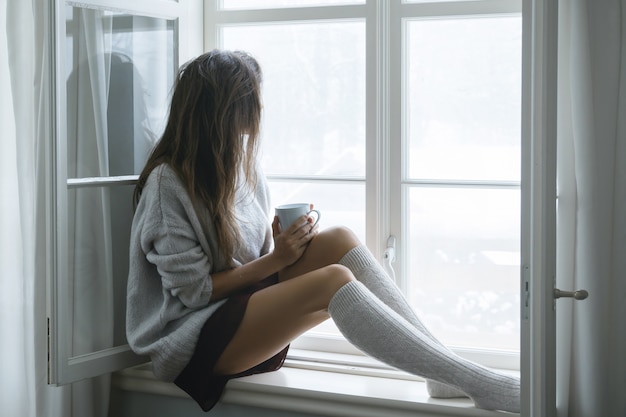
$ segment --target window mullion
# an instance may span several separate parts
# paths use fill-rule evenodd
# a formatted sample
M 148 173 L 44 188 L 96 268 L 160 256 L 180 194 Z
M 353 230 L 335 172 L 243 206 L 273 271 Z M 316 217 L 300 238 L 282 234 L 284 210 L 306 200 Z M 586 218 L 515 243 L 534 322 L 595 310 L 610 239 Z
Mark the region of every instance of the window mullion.
M 367 150 L 366 169 L 367 182 L 366 189 L 366 197 L 367 245 L 380 260 L 386 245 L 386 240 L 390 233 L 389 223 L 390 213 L 389 183 L 390 107 L 390 99 L 389 54 L 390 50 L 389 35 L 391 28 L 389 18 L 390 2 L 369 1 L 368 5 L 367 26 L 367 51 L 374 51 L 367 54 L 366 86 L 367 90 L 366 108 L 367 114 L 367 129 L 366 146 Z
M 403 78 L 403 53 L 401 6 L 398 2 L 390 2 L 388 13 L 388 51 L 387 55 L 388 63 L 388 70 L 387 77 L 389 101 L 388 106 L 389 110 L 388 123 L 389 175 L 386 186 L 388 190 L 389 206 L 388 216 L 389 220 L 389 234 L 396 236 L 396 261 L 394 266 L 398 286 L 406 292 L 407 288 L 405 259 L 407 259 L 405 250 L 403 224 L 406 217 L 402 195 L 402 174 L 404 165 L 402 147 L 404 111 Z

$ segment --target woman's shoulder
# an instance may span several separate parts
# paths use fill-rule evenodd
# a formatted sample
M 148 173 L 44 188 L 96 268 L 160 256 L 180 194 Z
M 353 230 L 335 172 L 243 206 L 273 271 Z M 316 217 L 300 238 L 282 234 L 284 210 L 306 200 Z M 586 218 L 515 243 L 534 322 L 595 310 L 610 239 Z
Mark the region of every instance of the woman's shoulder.
M 148 211 L 158 210 L 162 212 L 177 211 L 183 210 L 192 203 L 190 198 L 182 181 L 172 167 L 165 163 L 154 168 L 149 175 L 143 188 L 140 200 L 138 206 L 138 210 L 142 209 Z
M 155 183 L 162 182 L 164 178 L 167 181 L 178 180 L 178 176 L 173 168 L 167 163 L 161 163 L 154 168 L 149 174 L 147 179 L 147 183 Z
M 162 163 L 153 169 L 151 173 L 149 174 L 144 187 L 144 192 L 161 194 L 165 193 L 174 195 L 180 194 L 182 189 L 184 195 L 185 186 L 175 171 L 168 163 Z

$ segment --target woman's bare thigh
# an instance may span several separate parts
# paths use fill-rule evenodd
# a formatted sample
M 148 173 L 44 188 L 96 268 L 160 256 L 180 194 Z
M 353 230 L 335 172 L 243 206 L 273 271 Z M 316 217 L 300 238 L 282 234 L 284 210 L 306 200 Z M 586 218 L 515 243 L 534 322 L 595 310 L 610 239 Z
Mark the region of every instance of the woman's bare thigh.
M 243 318 L 237 331 L 216 364 L 214 372 L 225 375 L 242 372 L 268 359 L 278 353 L 294 339 L 301 334 L 329 318 L 327 310 L 328 304 L 336 291 L 354 278 L 348 269 L 338 265 L 332 265 L 274 285 L 254 293 L 250 298 Z
M 335 264 L 350 250 L 360 244 L 359 240 L 356 236 L 350 229 L 343 227 L 331 227 L 320 232 L 310 243 L 308 247 L 302 256 L 298 261 L 279 272 L 279 279 L 282 281 L 290 279 L 329 265 Z

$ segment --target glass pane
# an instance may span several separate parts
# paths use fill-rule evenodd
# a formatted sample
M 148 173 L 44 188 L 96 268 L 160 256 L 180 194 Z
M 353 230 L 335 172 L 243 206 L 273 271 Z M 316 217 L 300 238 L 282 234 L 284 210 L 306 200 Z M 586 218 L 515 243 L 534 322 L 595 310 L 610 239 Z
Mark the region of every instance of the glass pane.
M 412 187 L 407 189 L 409 206 L 408 227 L 408 249 L 410 286 L 409 293 L 410 302 L 430 329 L 445 343 L 458 346 L 470 346 L 474 348 L 486 348 L 519 350 L 520 324 L 519 309 L 520 239 L 519 225 L 520 211 L 520 190 L 501 189 L 418 188 Z
M 262 129 L 263 143 L 263 164 L 266 174 L 340 176 L 365 176 L 365 24 L 361 21 L 344 22 L 223 27 L 223 48 L 228 49 L 240 49 L 248 51 L 258 59 L 264 72 L 263 91 L 264 112 Z
M 365 183 L 353 183 L 347 184 L 311 183 L 291 181 L 269 181 L 273 207 L 284 204 L 295 203 L 313 203 L 316 209 L 320 211 L 322 216 L 319 223 L 321 229 L 331 226 L 339 225 L 346 226 L 352 229 L 362 241 L 365 241 Z M 271 220 L 275 216 L 271 211 Z
M 138 174 L 143 167 L 148 154 L 163 129 L 168 109 L 168 94 L 173 81 L 177 63 L 174 51 L 174 22 L 162 19 L 125 15 L 106 11 L 68 7 L 67 34 L 66 40 L 67 54 L 67 125 L 68 177 L 73 178 Z
M 68 189 L 68 224 L 69 282 L 72 289 L 74 304 L 72 313 L 73 327 L 73 356 L 80 355 L 106 348 L 126 344 L 125 328 L 126 287 L 128 272 L 128 245 L 133 214 L 132 205 L 133 185 L 113 187 Z
M 351 4 L 364 4 L 366 0 L 222 0 L 222 9 L 255 9 L 278 8 L 300 7 L 321 6 L 331 6 Z
M 102 10 L 67 7 L 66 33 L 67 75 L 67 178 L 100 177 L 138 174 L 142 169 L 148 154 L 163 129 L 167 111 L 169 90 L 173 82 L 177 61 L 174 51 L 175 31 L 174 21 L 121 14 Z M 126 286 L 128 271 L 128 244 L 133 212 L 132 185 L 68 189 L 67 235 L 68 251 L 68 284 L 72 293 L 72 355 L 76 356 L 107 348 L 126 344 L 125 331 Z
M 409 177 L 417 179 L 443 179 L 520 181 L 521 125 L 521 17 L 516 17 L 412 21 L 408 22 L 407 39 L 408 66 L 407 79 Z

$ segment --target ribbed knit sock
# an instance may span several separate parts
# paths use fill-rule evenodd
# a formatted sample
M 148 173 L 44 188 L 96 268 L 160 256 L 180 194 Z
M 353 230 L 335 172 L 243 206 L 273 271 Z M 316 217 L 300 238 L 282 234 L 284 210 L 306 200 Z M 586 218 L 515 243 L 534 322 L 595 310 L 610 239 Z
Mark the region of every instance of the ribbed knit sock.
M 364 245 L 360 245 L 347 252 L 338 263 L 348 267 L 356 278 L 384 303 L 401 316 L 422 333 L 443 347 L 444 345 L 434 337 L 420 320 L 404 296 L 399 290 L 397 286 L 373 255 Z M 445 398 L 466 397 L 466 393 L 427 378 L 426 383 L 427 390 L 430 396 L 436 398 Z
M 339 329 L 348 341 L 367 354 L 389 365 L 412 374 L 439 381 L 468 394 L 477 408 L 515 412 L 520 412 L 520 384 L 519 379 L 497 373 L 460 357 L 451 352 L 419 331 L 410 323 L 381 301 L 360 282 L 352 281 L 339 289 L 330 301 L 328 311 Z

